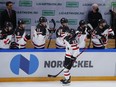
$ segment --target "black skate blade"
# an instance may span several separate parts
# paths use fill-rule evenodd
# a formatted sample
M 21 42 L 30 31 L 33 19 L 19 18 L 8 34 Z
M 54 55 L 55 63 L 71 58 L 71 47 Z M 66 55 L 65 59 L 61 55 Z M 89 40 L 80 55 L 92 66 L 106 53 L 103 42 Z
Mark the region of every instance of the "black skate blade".
M 70 83 L 64 84 L 64 83 L 60 81 L 60 82 L 62 85 L 63 86 L 70 86 Z
M 63 84 L 62 82 L 62 86 L 70 86 L 70 83 L 66 84 Z

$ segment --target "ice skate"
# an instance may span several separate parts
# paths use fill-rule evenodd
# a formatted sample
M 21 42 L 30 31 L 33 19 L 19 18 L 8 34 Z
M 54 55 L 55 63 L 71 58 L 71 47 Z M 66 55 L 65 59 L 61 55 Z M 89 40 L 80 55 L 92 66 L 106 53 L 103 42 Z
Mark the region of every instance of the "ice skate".
M 71 77 L 68 79 L 61 79 L 60 81 L 63 85 L 63 86 L 67 85 L 66 86 L 70 85 L 71 81 L 70 82 Z

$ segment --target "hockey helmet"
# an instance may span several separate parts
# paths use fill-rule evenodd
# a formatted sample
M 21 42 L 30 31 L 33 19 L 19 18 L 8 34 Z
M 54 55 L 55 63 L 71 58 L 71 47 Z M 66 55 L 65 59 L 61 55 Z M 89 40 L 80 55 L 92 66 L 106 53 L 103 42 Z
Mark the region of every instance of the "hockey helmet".
M 44 17 L 40 17 L 39 20 L 40 23 L 45 22 L 47 22 L 47 19 Z
M 8 33 L 10 31 L 13 29 L 13 26 L 11 22 L 5 22 L 4 27 L 5 31 L 6 29 Z
M 75 30 L 74 29 L 70 29 L 70 33 L 71 35 L 75 35 Z
M 5 22 L 5 27 L 13 27 L 13 26 L 11 22 Z
M 4 28 L 9 31 L 13 29 L 13 26 L 11 22 L 5 22 Z
M 24 21 L 20 19 L 18 22 L 18 25 L 22 24 L 26 24 L 25 23 Z
M 106 23 L 106 20 L 102 19 L 99 19 L 98 21 L 98 25 L 105 23 Z
M 68 19 L 64 18 L 61 18 L 60 22 L 61 24 L 64 23 L 68 23 Z
M 80 20 L 79 25 L 85 25 L 86 24 L 85 20 Z

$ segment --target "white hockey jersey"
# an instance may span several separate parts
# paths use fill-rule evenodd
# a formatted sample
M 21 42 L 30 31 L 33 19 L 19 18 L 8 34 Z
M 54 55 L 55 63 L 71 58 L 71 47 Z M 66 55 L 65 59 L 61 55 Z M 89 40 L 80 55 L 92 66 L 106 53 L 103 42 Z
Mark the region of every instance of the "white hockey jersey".
M 92 40 L 93 46 L 98 47 L 102 47 L 107 45 L 108 39 L 108 35 L 110 34 L 114 35 L 114 33 L 111 28 L 107 28 L 109 29 L 105 29 L 103 32 L 99 32 L 102 33 L 100 35 L 95 33 L 97 32 L 96 29 L 92 35 Z M 100 37 L 104 36 L 105 38 L 105 40 L 104 40 Z
M 65 56 L 68 58 L 71 58 L 71 56 L 76 57 L 78 57 L 76 56 L 80 53 L 79 50 L 79 46 L 76 39 L 74 38 L 76 37 L 69 39 L 71 37 L 67 36 L 66 36 L 64 40 L 64 41 L 66 48 L 66 52 Z
M 85 29 L 85 33 L 84 34 L 79 30 L 75 31 L 78 32 L 79 32 L 77 36 L 76 37 L 77 42 L 78 40 L 79 48 L 84 48 L 86 44 L 87 34 Z
M 25 31 L 22 36 L 17 36 L 19 35 L 16 36 L 15 34 L 15 38 L 16 48 L 17 46 L 20 50 L 20 48 L 25 48 L 26 47 L 27 39 L 25 38 L 26 34 Z
M 44 48 L 45 46 L 46 36 L 41 34 L 43 33 L 41 32 L 36 32 L 36 30 L 34 30 L 34 33 L 32 38 L 32 42 L 35 48 Z

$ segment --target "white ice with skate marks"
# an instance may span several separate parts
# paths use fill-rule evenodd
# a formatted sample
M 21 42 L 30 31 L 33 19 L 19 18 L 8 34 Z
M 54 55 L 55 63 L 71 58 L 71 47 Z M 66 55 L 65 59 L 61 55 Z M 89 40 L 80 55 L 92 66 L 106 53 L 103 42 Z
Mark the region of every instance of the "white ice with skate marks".
M 58 81 L 55 81 L 51 82 L 0 82 L 0 87 L 63 87 L 65 86 L 61 86 L 63 85 Z M 72 81 L 68 87 L 116 87 L 116 81 Z

